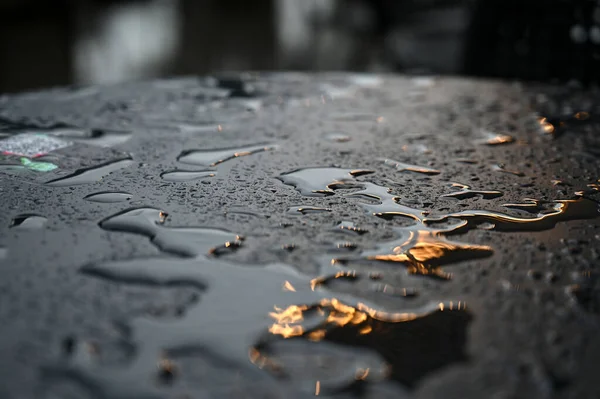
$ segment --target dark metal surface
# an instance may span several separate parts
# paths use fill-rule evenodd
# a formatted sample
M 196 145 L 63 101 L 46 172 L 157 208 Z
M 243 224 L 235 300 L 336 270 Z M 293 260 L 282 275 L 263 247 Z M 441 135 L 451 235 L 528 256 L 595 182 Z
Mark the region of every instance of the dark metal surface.
M 252 74 L 207 79 L 194 78 L 30 93 L 0 98 L 1 141 L 25 133 L 58 137 L 66 146 L 37 157 L 3 154 L 0 167 L 0 324 L 0 398 L 265 397 L 324 397 L 509 398 L 592 398 L 600 395 L 594 373 L 600 358 L 598 272 L 600 233 L 596 200 L 600 167 L 596 92 L 567 88 L 460 79 L 349 75 Z M 284 281 L 293 285 L 300 301 L 330 315 L 348 315 L 320 298 L 338 298 L 360 314 L 359 302 L 393 314 L 414 314 L 417 318 L 397 323 L 366 311 L 365 320 L 338 326 L 329 319 L 325 342 L 307 334 L 296 339 L 262 342 L 273 320 L 259 304 L 290 300 L 278 287 Z M 403 262 L 376 261 L 368 255 L 405 247 L 403 236 L 411 230 L 431 236 L 416 238 Z M 309 279 L 352 270 L 358 276 L 324 282 L 321 290 L 308 290 Z M 253 357 L 254 346 L 281 365 L 285 377 L 270 363 Z M 293 174 L 304 168 L 330 168 L 315 174 Z M 465 223 L 466 229 L 446 233 L 454 222 Z M 532 214 L 525 197 L 541 201 Z M 448 240 L 431 233 L 431 226 L 442 229 Z M 301 192 L 315 184 L 323 193 Z M 484 209 L 485 216 L 466 215 Z M 519 202 L 521 210 L 504 205 Z M 187 176 L 183 171 L 208 172 Z M 424 219 L 439 220 L 427 227 Z

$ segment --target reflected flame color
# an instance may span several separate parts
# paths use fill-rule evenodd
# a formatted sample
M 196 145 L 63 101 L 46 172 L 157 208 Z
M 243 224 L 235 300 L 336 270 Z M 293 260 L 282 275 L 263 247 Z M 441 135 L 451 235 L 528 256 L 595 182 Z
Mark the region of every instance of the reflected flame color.
M 486 139 L 486 144 L 491 145 L 495 145 L 506 144 L 514 142 L 514 138 L 513 137 L 509 135 L 500 134 L 495 136 L 491 137 L 487 140 Z
M 550 134 L 554 133 L 555 129 L 554 125 L 548 121 L 546 117 L 537 118 L 541 128 L 544 133 Z

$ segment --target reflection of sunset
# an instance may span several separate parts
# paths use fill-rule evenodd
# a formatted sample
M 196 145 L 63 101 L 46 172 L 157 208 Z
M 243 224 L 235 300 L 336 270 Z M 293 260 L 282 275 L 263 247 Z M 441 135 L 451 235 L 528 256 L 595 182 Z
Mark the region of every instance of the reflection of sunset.
M 305 336 L 312 341 L 319 341 L 325 338 L 327 334 L 327 327 L 341 327 L 353 325 L 358 327 L 357 335 L 365 335 L 374 331 L 371 325 L 374 320 L 395 323 L 413 320 L 419 317 L 416 313 L 393 313 L 377 310 L 361 302 L 357 303 L 355 307 L 342 303 L 338 298 L 324 298 L 317 304 L 310 307 L 305 305 L 291 305 L 284 309 L 274 306 L 275 311 L 268 314 L 275 322 L 267 329 L 271 334 L 289 338 L 307 335 Z M 325 318 L 317 329 L 306 331 L 299 323 L 305 320 L 304 313 L 310 310 Z
M 383 253 L 384 249 L 375 254 L 367 256 L 367 259 L 388 262 L 396 262 L 405 264 L 409 272 L 414 274 L 429 275 L 433 275 L 444 278 L 449 277 L 440 268 L 441 265 L 451 263 L 458 260 L 462 257 L 491 254 L 492 250 L 490 247 L 477 245 L 459 243 L 447 241 L 438 230 L 415 230 L 409 232 L 408 237 L 403 240 L 398 240 L 388 253 Z

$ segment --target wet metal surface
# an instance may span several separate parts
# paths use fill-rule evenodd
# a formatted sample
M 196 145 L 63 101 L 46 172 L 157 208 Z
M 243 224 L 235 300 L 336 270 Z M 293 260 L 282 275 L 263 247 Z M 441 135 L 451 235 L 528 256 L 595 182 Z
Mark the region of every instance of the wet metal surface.
M 0 132 L 0 148 L 10 148 L 0 155 L 0 193 L 4 212 L 0 213 L 0 352 L 0 398 L 309 398 L 594 398 L 600 393 L 594 372 L 600 357 L 600 271 L 596 270 L 600 255 L 600 148 L 597 93 L 573 89 L 430 77 L 414 78 L 359 75 L 244 74 L 174 80 L 168 84 L 136 83 L 81 92 L 71 88 L 0 98 L 0 119 L 11 128 Z

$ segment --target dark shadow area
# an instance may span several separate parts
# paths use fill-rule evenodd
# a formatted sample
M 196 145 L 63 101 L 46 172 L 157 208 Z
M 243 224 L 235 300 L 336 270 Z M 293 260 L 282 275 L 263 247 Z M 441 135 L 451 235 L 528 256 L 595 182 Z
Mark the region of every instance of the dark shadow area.
M 568 1 L 432 0 L 325 0 L 320 1 L 260 0 L 250 2 L 239 0 L 109 0 L 55 1 L 50 4 L 29 1 L 1 0 L 0 8 L 0 92 L 13 92 L 59 85 L 82 85 L 108 83 L 182 75 L 199 75 L 220 71 L 269 70 L 335 70 L 479 76 L 552 82 L 576 81 L 586 84 L 597 82 L 600 60 L 600 4 L 591 0 Z

